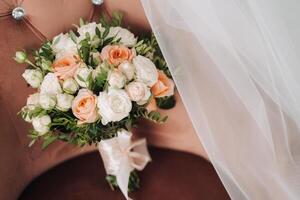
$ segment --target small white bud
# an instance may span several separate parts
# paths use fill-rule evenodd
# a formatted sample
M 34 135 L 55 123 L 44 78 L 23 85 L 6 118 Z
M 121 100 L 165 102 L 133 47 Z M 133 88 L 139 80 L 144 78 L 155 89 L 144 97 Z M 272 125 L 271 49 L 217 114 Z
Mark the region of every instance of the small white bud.
M 44 115 L 42 116 L 34 117 L 32 121 L 32 123 L 34 130 L 38 132 L 40 135 L 44 135 L 46 133 L 50 130 L 51 119 L 49 115 Z
M 73 96 L 69 94 L 57 94 L 57 103 L 56 108 L 62 111 L 68 111 L 72 106 L 72 101 L 73 103 L 74 96 Z
M 63 90 L 67 93 L 72 94 L 76 93 L 76 92 L 79 88 L 79 86 L 76 81 L 72 78 L 68 78 L 70 79 L 66 79 L 63 83 Z
M 43 79 L 43 76 L 41 71 L 40 70 L 30 69 L 26 69 L 24 73 L 23 72 L 22 76 L 30 86 L 34 88 L 38 88 L 40 85 Z
M 24 63 L 27 59 L 27 55 L 25 51 L 17 51 L 15 54 L 15 58 L 14 58 L 16 62 L 20 63 Z

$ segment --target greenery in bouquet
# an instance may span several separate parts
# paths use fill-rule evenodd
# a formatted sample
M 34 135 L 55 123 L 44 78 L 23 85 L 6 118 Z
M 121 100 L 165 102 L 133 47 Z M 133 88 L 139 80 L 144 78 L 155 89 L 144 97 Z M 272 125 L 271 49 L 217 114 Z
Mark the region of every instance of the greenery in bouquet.
M 163 123 L 167 120 L 167 116 L 163 116 L 158 112 L 158 108 L 169 109 L 175 105 L 174 92 L 174 85 L 168 68 L 153 34 L 137 37 L 127 29 L 121 27 L 122 17 L 120 13 L 114 13 L 111 19 L 102 16 L 99 23 L 94 22 L 88 23 L 81 19 L 76 31 L 67 33 L 62 33 L 50 40 L 43 43 L 40 49 L 33 52 L 31 57 L 24 51 L 16 52 L 15 60 L 19 63 L 26 63 L 28 66 L 22 76 L 30 86 L 37 89 L 36 93 L 32 94 L 27 98 L 27 102 L 20 112 L 23 119 L 33 124 L 33 129 L 28 133 L 31 140 L 29 146 L 33 145 L 37 140 L 41 139 L 43 149 L 56 140 L 60 140 L 81 146 L 95 144 L 97 145 L 100 141 L 116 137 L 120 129 L 129 131 L 138 124 L 139 120 L 143 118 L 159 123 Z M 137 176 L 133 170 L 129 185 L 133 185 L 132 190 L 138 186 Z M 116 186 L 114 176 L 108 176 L 107 179 L 112 186 Z

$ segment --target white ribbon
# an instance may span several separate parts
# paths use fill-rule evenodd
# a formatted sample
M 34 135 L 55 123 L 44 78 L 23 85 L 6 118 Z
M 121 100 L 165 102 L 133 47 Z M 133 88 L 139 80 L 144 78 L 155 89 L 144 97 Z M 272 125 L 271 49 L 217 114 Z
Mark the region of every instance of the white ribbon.
M 127 200 L 131 198 L 128 197 L 128 186 L 130 174 L 134 169 L 143 170 L 147 164 L 151 159 L 147 149 L 146 139 L 140 139 L 136 141 L 132 142 L 131 138 L 133 134 L 123 129 L 118 132 L 116 137 L 99 142 L 98 147 L 100 153 L 103 160 L 104 166 L 107 174 L 116 176 L 117 183 L 120 189 L 126 198 Z

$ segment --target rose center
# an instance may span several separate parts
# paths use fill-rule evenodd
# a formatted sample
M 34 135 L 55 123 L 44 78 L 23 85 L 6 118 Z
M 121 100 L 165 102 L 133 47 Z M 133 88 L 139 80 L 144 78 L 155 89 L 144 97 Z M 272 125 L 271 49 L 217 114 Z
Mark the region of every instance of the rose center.
M 111 97 L 111 103 L 110 101 L 111 109 L 116 113 L 120 113 L 124 111 L 124 108 L 122 108 L 122 101 L 121 99 L 117 97 L 113 97 L 112 99 Z
M 93 100 L 90 98 L 85 98 L 81 100 L 78 104 L 77 110 L 78 112 L 82 112 L 91 107 L 92 103 Z

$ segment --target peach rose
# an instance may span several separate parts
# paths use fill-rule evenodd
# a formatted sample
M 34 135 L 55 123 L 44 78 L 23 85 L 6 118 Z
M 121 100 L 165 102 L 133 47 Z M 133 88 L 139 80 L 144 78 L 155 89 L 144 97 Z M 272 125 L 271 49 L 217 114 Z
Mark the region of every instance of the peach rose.
M 158 70 L 158 81 L 152 86 L 151 91 L 155 98 L 156 97 L 164 97 L 174 95 L 174 85 L 175 87 L 173 80 L 172 80 L 166 76 L 164 72 L 160 70 Z
M 72 111 L 75 116 L 80 120 L 79 123 L 79 124 L 86 123 L 92 123 L 96 121 L 99 117 L 99 115 L 97 109 L 97 98 L 90 90 L 86 89 L 80 89 L 78 93 L 78 94 L 73 101 L 72 106 Z
M 106 60 L 111 64 L 117 66 L 121 63 L 125 61 L 131 61 L 136 54 L 135 50 L 133 48 L 132 50 L 122 45 L 108 45 L 103 48 L 101 52 L 101 58 L 102 60 Z
M 157 109 L 157 104 L 155 98 L 152 96 L 147 106 L 146 107 L 147 111 L 150 113 L 152 111 L 158 110 Z
M 53 63 L 52 68 L 56 76 L 60 79 L 65 80 L 69 78 L 73 78 L 77 69 L 80 65 L 80 60 L 78 56 L 76 55 L 69 55 L 65 56 L 60 59 L 59 59 Z

